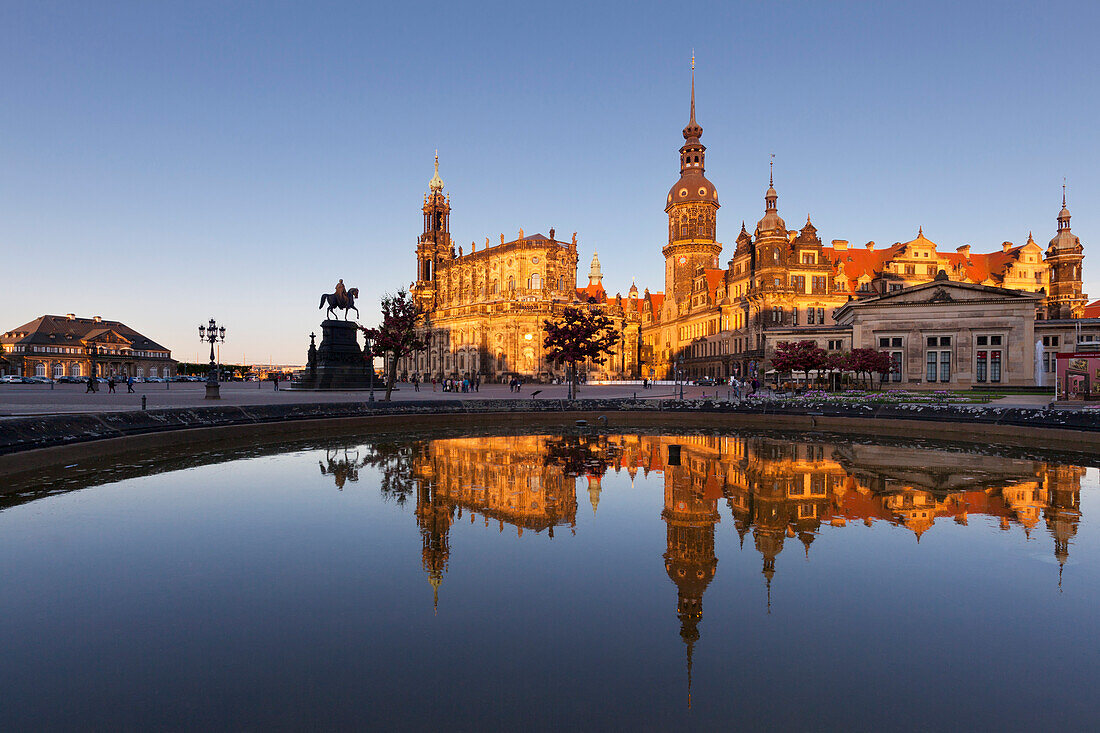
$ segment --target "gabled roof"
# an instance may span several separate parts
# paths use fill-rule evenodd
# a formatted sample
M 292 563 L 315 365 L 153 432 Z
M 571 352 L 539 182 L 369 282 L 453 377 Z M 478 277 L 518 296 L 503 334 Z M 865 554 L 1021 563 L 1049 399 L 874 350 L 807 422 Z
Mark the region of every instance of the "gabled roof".
M 707 280 L 708 294 L 712 301 L 715 297 L 715 294 L 718 287 L 724 283 L 725 275 L 725 271 L 720 269 L 711 269 L 709 268 L 705 270 L 705 275 Z
M 1083 318 L 1100 318 L 1100 299 L 1087 304 L 1084 308 L 1082 315 Z

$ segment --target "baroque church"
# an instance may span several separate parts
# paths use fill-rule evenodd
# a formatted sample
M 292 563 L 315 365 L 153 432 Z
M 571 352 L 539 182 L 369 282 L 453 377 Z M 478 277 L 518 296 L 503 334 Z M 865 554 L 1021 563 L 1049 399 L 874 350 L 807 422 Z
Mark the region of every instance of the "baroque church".
M 563 370 L 544 359 L 542 322 L 559 317 L 566 306 L 589 308 L 611 316 L 621 337 L 613 355 L 602 365 L 584 365 L 587 379 L 745 378 L 766 375 L 770 356 L 779 342 L 812 339 L 828 351 L 889 347 L 899 367 L 893 379 L 912 385 L 960 386 L 985 379 L 1004 384 L 1035 384 L 1031 366 L 1033 345 L 1041 339 L 1049 371 L 1056 352 L 1076 349 L 1081 323 L 1100 333 L 1100 303 L 1088 305 L 1082 286 L 1083 246 L 1072 230 L 1064 192 L 1055 235 L 1044 250 L 1029 233 L 1023 245 L 1005 242 L 994 252 L 974 253 L 967 244 L 945 252 L 919 228 L 915 238 L 880 248 L 874 241 L 858 247 L 838 238 L 825 245 L 808 215 L 801 228 L 789 227 L 781 216 L 773 174 L 764 196 L 764 213 L 750 232 L 743 221 L 730 258 L 722 265 L 723 246 L 717 239 L 718 189 L 705 175 L 706 153 L 696 112 L 693 62 L 688 121 L 679 153 L 680 177 L 666 193 L 668 224 L 663 291 L 638 290 L 633 283 L 627 295 L 607 296 L 598 256 L 593 253 L 587 286 L 577 287 L 578 250 L 576 233 L 567 241 L 520 230 L 514 239 L 456 248 L 450 232 L 450 200 L 436 165 L 423 202 L 423 231 L 417 242 L 417 276 L 410 289 L 426 313 L 431 345 L 398 363 L 402 375 L 502 379 L 513 375 L 542 380 L 563 376 Z M 893 321 L 887 334 L 870 319 L 904 305 L 910 319 Z M 909 289 L 928 286 L 927 302 L 938 306 L 924 313 Z M 925 370 L 933 337 L 937 362 L 935 373 Z M 967 317 L 943 303 L 968 303 Z M 937 319 L 935 336 L 924 333 L 928 319 Z M 971 334 L 979 326 L 989 333 Z
M 603 365 L 589 364 L 585 371 L 590 379 L 630 378 L 637 373 L 639 323 L 636 316 L 637 288 L 632 288 L 630 296 L 609 298 L 602 285 L 602 270 L 597 254 L 592 256 L 587 287 L 577 288 L 578 246 L 575 231 L 568 242 L 557 240 L 555 231 L 525 235 L 523 229 L 509 242 L 502 233 L 497 244 L 486 238 L 481 250 L 471 241 L 468 252 L 455 245 L 450 232 L 450 198 L 439 175 L 437 154 L 434 173 L 423 201 L 423 231 L 417 243 L 417 278 L 409 290 L 427 315 L 428 347 L 399 361 L 399 374 L 449 378 L 479 375 L 484 379 L 501 380 L 514 376 L 544 380 L 564 377 L 564 368 L 548 362 L 543 349 L 543 321 L 560 317 L 567 306 L 597 310 L 611 317 L 620 336 L 619 345 Z

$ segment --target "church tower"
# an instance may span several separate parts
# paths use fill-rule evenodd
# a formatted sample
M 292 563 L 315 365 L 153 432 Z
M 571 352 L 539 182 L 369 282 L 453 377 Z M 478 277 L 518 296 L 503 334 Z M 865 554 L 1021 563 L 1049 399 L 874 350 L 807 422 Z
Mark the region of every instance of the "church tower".
M 436 270 L 440 263 L 454 258 L 453 243 L 450 236 L 449 221 L 450 210 L 449 197 L 443 194 L 444 184 L 439 175 L 438 160 L 438 153 L 436 153 L 434 174 L 429 183 L 429 193 L 425 195 L 423 207 L 423 232 L 420 236 L 417 247 L 417 280 L 413 287 L 413 292 L 418 301 L 428 310 L 434 308 L 436 293 Z
M 702 601 L 704 593 L 715 575 L 717 563 L 715 551 L 715 524 L 720 521 L 716 503 L 722 492 L 715 487 L 705 487 L 693 479 L 690 467 L 681 463 L 682 445 L 668 445 L 668 462 L 664 469 L 664 505 L 662 517 L 666 524 L 666 551 L 664 555 L 666 573 L 678 589 L 677 616 L 680 622 L 680 636 L 686 646 L 689 707 L 694 643 L 700 639 L 699 624 L 702 618 Z
M 716 219 L 719 206 L 717 190 L 705 176 L 705 147 L 700 141 L 702 130 L 695 117 L 694 58 L 692 69 L 690 119 L 683 131 L 685 143 L 680 150 L 681 176 L 668 192 L 665 211 L 669 215 L 668 243 L 663 249 L 666 265 L 665 282 L 666 302 L 674 303 L 676 307 L 689 302 L 693 280 L 699 268 L 717 268 L 721 246 L 716 240 Z
M 1057 218 L 1057 232 L 1046 250 L 1045 259 L 1050 267 L 1050 292 L 1047 299 L 1047 318 L 1052 319 L 1066 319 L 1080 317 L 1087 299 L 1083 291 L 1082 273 L 1083 249 L 1079 238 L 1072 234 L 1070 227 L 1070 214 L 1066 206 L 1065 186 L 1063 185 L 1063 204 Z

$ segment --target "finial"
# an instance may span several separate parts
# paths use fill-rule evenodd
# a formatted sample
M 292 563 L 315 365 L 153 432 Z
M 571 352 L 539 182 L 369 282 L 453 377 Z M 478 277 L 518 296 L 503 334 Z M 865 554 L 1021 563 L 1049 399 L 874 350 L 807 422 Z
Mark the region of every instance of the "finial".
M 922 224 L 918 229 L 918 238 L 923 237 L 923 233 Z
M 696 125 L 695 118 L 695 97 L 694 78 L 695 62 L 694 49 L 692 55 L 692 62 L 691 66 L 692 70 L 691 89 L 690 120 L 689 125 L 694 126 Z
M 1063 199 L 1062 204 L 1063 202 L 1063 208 L 1066 208 L 1066 179 L 1064 176 L 1063 181 Z
M 774 163 L 775 154 L 773 153 L 769 155 L 771 159 L 769 163 L 769 186 L 774 187 L 773 169 Z

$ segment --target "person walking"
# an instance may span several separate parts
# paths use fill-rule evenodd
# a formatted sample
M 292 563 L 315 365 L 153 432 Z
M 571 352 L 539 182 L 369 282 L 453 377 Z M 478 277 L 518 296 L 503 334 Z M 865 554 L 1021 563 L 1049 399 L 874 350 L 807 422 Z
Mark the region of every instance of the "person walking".
M 480 374 L 476 374 L 474 378 L 474 391 L 479 392 L 480 385 L 481 381 L 480 378 Z
M 133 387 L 134 381 L 133 376 L 129 376 L 127 380 L 127 393 L 134 393 L 135 391 Z
M 274 385 L 273 387 L 273 391 L 279 391 L 279 380 L 280 376 L 278 372 L 274 372 L 273 375 L 273 381 Z
M 116 386 L 114 376 L 113 374 L 109 376 L 108 383 L 109 393 L 116 393 Z
M 87 384 L 86 393 L 96 393 L 96 380 L 95 376 L 89 376 Z

